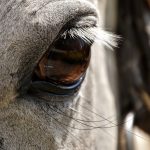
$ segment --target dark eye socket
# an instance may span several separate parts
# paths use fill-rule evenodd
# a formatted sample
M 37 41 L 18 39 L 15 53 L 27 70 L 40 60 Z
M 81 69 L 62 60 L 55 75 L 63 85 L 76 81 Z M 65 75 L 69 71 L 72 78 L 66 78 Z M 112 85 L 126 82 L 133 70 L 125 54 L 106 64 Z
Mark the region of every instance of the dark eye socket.
M 31 88 L 32 92 L 34 90 L 39 91 L 47 92 L 52 94 L 61 95 L 68 95 L 72 94 L 78 90 L 84 78 L 90 59 L 90 45 L 80 38 L 73 38 L 69 36 L 66 36 L 66 38 L 61 37 L 54 42 L 54 43 L 48 50 L 41 59 L 38 64 L 34 71 Z

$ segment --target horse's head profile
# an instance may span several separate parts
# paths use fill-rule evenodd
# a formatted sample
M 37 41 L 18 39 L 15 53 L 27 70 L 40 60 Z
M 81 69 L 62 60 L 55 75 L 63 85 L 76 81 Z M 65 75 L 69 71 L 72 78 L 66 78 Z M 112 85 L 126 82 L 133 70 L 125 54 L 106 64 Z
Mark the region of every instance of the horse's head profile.
M 91 52 L 91 47 L 95 39 L 110 47 L 113 43 L 112 36 L 101 30 L 98 24 L 98 17 L 96 7 L 91 3 L 84 0 L 2 0 L 0 3 L 0 148 L 8 150 L 35 150 L 39 149 L 46 150 L 53 150 L 62 149 L 66 150 L 77 149 L 81 150 L 86 149 L 99 149 L 112 150 L 116 149 L 116 140 L 110 135 L 117 136 L 116 121 L 116 113 L 113 90 L 109 82 L 110 78 L 115 80 L 115 69 L 111 67 L 112 75 L 108 75 L 107 65 L 113 63 L 112 57 L 109 58 L 108 64 L 106 64 L 106 52 L 110 56 L 112 52 L 105 51 L 103 46 L 94 45 Z

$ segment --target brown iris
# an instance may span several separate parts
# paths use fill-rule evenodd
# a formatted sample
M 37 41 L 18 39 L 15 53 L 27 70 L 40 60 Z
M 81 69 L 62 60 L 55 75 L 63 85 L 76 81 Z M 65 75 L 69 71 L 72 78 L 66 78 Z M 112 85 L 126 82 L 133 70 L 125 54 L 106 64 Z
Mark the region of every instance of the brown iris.
M 56 84 L 64 85 L 68 85 L 76 83 L 85 73 L 89 63 L 90 59 L 90 45 L 88 44 L 80 38 L 76 38 L 74 39 L 70 37 L 65 38 L 67 39 L 61 38 L 60 38 L 55 42 L 53 46 L 49 48 L 49 49 L 46 53 L 41 59 L 36 68 L 34 75 L 34 80 L 48 81 L 49 82 Z

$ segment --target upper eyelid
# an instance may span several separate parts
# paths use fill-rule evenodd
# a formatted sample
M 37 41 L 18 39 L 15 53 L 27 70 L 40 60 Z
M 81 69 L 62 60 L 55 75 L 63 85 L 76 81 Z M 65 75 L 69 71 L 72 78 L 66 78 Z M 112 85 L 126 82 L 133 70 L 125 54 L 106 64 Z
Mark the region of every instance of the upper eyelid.
M 98 20 L 96 16 L 92 15 L 88 15 L 84 16 L 79 16 L 69 21 L 66 25 L 66 26 L 70 27 L 74 28 L 73 27 L 77 28 L 90 27 L 98 25 L 97 24 L 97 20 Z
M 81 34 L 81 33 L 84 29 L 86 31 L 87 28 L 90 29 L 97 27 L 97 19 L 96 15 L 90 14 L 89 15 L 83 16 L 77 16 L 76 18 L 72 19 L 65 24 L 59 32 L 56 37 L 53 41 L 49 47 L 49 48 L 53 46 L 58 39 L 63 37 L 66 33 L 67 34 L 71 37 L 72 36 L 72 38 L 79 38 L 83 39 L 84 42 L 91 44 L 91 41 L 93 41 L 93 37 L 89 36 L 88 37 L 85 33 Z M 91 38 L 91 40 L 87 40 L 89 39 Z M 92 34 L 91 34 L 92 36 L 94 35 Z M 84 39 L 82 38 L 85 37 Z M 71 33 L 72 31 L 72 34 Z
M 110 49 L 114 49 L 112 48 L 117 47 L 117 42 L 119 41 L 120 37 L 115 35 L 115 34 L 110 33 L 104 30 L 98 26 L 97 21 L 98 20 L 96 16 L 92 15 L 88 15 L 88 16 L 79 16 L 74 19 L 71 20 L 67 23 L 63 27 L 61 31 L 58 35 L 56 39 L 60 38 L 60 37 L 65 39 L 66 37 L 66 35 L 68 35 L 73 38 L 80 38 L 86 42 L 86 43 L 90 44 L 94 42 L 95 41 L 97 41 L 98 44 L 102 44 L 106 46 Z

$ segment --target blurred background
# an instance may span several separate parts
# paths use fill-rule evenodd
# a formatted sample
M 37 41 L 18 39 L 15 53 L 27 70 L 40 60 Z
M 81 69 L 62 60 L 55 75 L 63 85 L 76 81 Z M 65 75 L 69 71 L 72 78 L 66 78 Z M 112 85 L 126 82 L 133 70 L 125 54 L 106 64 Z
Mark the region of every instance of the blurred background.
M 117 24 L 116 28 L 117 34 L 121 35 L 122 39 L 119 45 L 119 47 L 116 51 L 116 57 L 118 69 L 119 85 L 119 94 L 121 117 L 122 121 L 126 117 L 129 112 L 133 112 L 135 114 L 134 123 L 136 127 L 133 132 L 133 140 L 134 144 L 133 149 L 142 149 L 146 150 L 150 149 L 150 142 L 149 138 L 150 130 L 150 43 L 149 39 L 150 31 L 150 0 L 118 0 L 117 9 L 118 14 Z
M 123 147 L 118 148 L 123 150 L 125 146 L 129 150 L 142 150 L 140 149 L 146 150 L 150 150 L 150 136 L 149 138 L 150 132 L 150 0 L 99 0 L 99 10 L 102 10 L 103 17 L 102 20 L 104 20 L 103 25 L 105 29 L 109 31 L 114 32 L 121 36 L 118 47 L 113 54 L 107 54 L 110 58 L 114 55 L 115 62 L 117 66 L 118 89 L 119 111 L 120 111 L 119 118 L 123 123 L 130 112 L 134 114 L 134 123 L 133 121 L 134 126 L 132 132 L 129 133 L 127 139 L 121 138 L 127 135 L 124 133 L 120 135 L 120 142 Z M 103 3 L 105 5 L 100 5 Z M 106 53 L 111 53 L 110 51 Z M 119 130 L 122 132 L 122 129 Z M 108 68 L 111 69 L 111 67 Z

